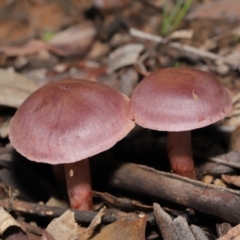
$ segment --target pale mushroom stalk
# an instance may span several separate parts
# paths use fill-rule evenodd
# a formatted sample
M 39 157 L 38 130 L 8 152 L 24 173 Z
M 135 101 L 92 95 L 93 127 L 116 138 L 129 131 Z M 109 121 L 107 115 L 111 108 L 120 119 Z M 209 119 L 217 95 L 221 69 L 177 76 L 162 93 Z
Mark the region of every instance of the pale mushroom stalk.
M 66 164 L 64 164 L 67 188 L 71 207 L 75 209 L 82 210 L 91 210 L 92 208 L 92 194 L 91 179 L 90 175 L 89 160 L 85 159 L 74 163 Z M 78 170 L 81 169 L 81 171 Z
M 194 163 L 192 155 L 191 138 L 191 131 L 184 131 L 182 132 L 169 132 L 168 135 L 168 155 L 171 166 L 172 169 L 174 173 L 194 179 L 196 178 L 196 174 L 194 166 Z

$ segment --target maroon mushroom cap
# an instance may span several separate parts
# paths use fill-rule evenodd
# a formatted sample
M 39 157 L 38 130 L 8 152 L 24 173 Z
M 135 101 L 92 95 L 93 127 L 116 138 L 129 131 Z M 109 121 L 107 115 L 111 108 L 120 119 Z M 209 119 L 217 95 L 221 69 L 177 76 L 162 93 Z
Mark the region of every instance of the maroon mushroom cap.
M 53 164 L 70 163 L 87 158 L 98 153 L 108 149 L 125 136 L 134 127 L 134 123 L 129 116 L 129 100 L 126 96 L 107 86 L 99 83 L 82 80 L 63 80 L 48 84 L 39 89 L 29 96 L 19 108 L 11 121 L 9 137 L 12 144 L 16 150 L 29 159 L 37 162 L 41 162 Z
M 144 78 L 136 88 L 131 97 L 131 102 L 130 113 L 134 116 L 136 123 L 146 128 L 164 131 L 185 131 L 203 127 L 211 124 L 225 117 L 232 109 L 232 103 L 230 95 L 228 92 L 212 74 L 198 70 L 183 68 L 166 68 L 155 72 Z

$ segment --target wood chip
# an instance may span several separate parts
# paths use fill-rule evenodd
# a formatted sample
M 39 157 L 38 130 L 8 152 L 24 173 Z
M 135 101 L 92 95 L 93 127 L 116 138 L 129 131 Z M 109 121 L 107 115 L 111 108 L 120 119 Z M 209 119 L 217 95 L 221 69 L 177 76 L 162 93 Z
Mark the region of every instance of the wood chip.
M 195 225 L 191 225 L 190 228 L 196 240 L 209 240 L 207 236 L 205 234 L 203 230 L 199 227 Z
M 184 217 L 179 216 L 173 220 L 173 223 L 174 229 L 176 233 L 179 240 L 196 240 L 193 234 L 190 229 L 186 220 Z
M 177 234 L 175 232 L 173 225 L 171 216 L 163 210 L 159 204 L 155 203 L 153 204 L 154 210 L 154 215 L 159 229 L 161 233 L 164 240 L 178 240 Z

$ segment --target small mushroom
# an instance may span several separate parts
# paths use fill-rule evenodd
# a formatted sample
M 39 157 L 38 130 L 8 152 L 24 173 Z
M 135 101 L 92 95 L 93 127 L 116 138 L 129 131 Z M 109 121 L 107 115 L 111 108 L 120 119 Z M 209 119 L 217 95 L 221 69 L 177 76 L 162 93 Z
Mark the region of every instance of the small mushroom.
M 229 93 L 212 74 L 198 70 L 183 68 L 166 68 L 155 72 L 145 77 L 135 89 L 131 97 L 130 111 L 135 119 L 136 123 L 143 127 L 161 131 L 168 131 L 168 154 L 172 170 L 176 173 L 180 175 L 195 179 L 196 177 L 192 155 L 191 142 L 191 130 L 203 127 L 211 124 L 225 117 L 232 110 L 232 101 Z
M 107 150 L 124 137 L 135 125 L 129 116 L 129 98 L 110 87 L 99 83 L 82 80 L 73 80 L 69 79 L 48 84 L 39 89 L 29 96 L 19 108 L 11 121 L 9 136 L 11 142 L 17 151 L 30 160 L 54 165 L 57 164 L 64 164 L 67 181 L 67 186 L 71 207 L 75 209 L 88 210 L 92 209 L 92 193 L 88 158 L 96 154 Z

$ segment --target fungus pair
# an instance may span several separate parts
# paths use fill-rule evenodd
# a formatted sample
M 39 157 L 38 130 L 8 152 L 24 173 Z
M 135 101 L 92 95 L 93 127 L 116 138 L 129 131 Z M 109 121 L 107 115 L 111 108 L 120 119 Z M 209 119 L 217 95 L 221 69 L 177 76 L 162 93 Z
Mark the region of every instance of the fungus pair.
M 29 96 L 19 108 L 11 121 L 9 136 L 11 142 L 17 151 L 30 160 L 54 165 L 59 163 L 64 165 L 69 198 L 71 207 L 76 209 L 85 210 L 90 210 L 92 207 L 92 193 L 88 158 L 96 154 L 108 149 L 125 136 L 135 125 L 129 116 L 129 98 L 108 86 L 99 83 L 82 80 L 63 80 L 48 84 L 39 89 Z
M 89 157 L 108 149 L 128 134 L 135 124 L 130 117 L 134 118 L 136 123 L 146 128 L 163 131 L 168 131 L 168 154 L 172 169 L 177 174 L 191 178 L 196 178 L 191 147 L 191 134 L 190 130 L 203 127 L 222 119 L 232 108 L 231 99 L 229 94 L 213 75 L 197 70 L 182 68 L 167 68 L 155 72 L 143 79 L 133 92 L 130 105 L 126 96 L 107 86 L 99 83 L 82 80 L 65 80 L 47 84 L 30 95 L 18 109 L 10 124 L 9 138 L 15 149 L 30 160 L 53 164 L 64 164 L 66 178 L 68 183 L 68 191 L 71 208 L 89 210 L 92 206 L 91 182 L 88 161 Z
M 227 91 L 213 75 L 199 70 L 183 68 L 165 68 L 150 74 L 141 81 L 134 91 L 131 97 L 131 104 L 130 111 L 136 123 L 145 128 L 163 131 L 168 131 L 168 155 L 172 170 L 177 174 L 194 179 L 197 177 L 195 172 L 191 146 L 191 130 L 203 127 L 211 124 L 225 117 L 232 110 L 232 103 L 230 95 Z

